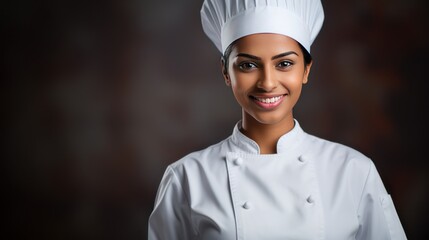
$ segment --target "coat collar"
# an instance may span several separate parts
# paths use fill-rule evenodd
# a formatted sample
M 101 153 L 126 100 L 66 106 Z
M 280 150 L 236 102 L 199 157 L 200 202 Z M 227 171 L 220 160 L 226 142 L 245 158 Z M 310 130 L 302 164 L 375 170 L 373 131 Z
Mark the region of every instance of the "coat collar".
M 293 129 L 287 133 L 280 137 L 277 143 L 277 153 L 283 153 L 292 151 L 296 150 L 297 147 L 301 145 L 303 139 L 306 133 L 302 129 L 296 119 L 293 120 L 295 124 Z M 243 134 L 240 130 L 242 125 L 241 119 L 235 126 L 233 130 L 233 133 L 231 137 L 232 143 L 237 147 L 239 151 L 246 153 L 255 154 L 260 154 L 260 149 L 257 143 L 253 140 Z

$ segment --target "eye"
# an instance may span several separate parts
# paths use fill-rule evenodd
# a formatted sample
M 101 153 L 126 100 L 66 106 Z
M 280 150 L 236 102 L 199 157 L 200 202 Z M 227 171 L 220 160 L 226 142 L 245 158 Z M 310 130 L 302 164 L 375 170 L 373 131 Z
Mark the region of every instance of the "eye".
M 247 71 L 257 67 L 257 65 L 251 62 L 244 62 L 242 63 L 241 63 L 237 66 L 242 70 L 243 70 Z
M 293 65 L 294 64 L 290 61 L 285 61 L 287 60 L 283 61 L 282 61 L 277 64 L 277 67 L 282 68 L 288 68 L 288 67 Z

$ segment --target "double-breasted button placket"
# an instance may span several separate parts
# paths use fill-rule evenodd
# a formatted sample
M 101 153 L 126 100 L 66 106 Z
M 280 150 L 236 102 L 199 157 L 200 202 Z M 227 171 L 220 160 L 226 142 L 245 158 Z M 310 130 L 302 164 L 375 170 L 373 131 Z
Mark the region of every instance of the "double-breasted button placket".
M 237 214 L 235 215 L 236 227 L 238 239 L 243 239 L 245 228 L 247 234 L 251 234 L 258 224 L 262 221 L 273 221 L 272 226 L 292 226 L 298 221 L 308 229 L 308 233 L 300 233 L 300 235 L 305 236 L 309 239 L 316 239 L 321 230 L 323 221 L 323 214 L 321 211 L 321 204 L 318 204 L 320 197 L 318 192 L 315 172 L 311 155 L 302 153 L 282 153 L 275 155 L 263 155 L 229 152 L 226 156 L 226 166 L 228 171 L 229 185 L 233 207 Z M 291 219 L 297 219 L 294 221 L 285 221 L 283 216 L 287 216 Z M 280 201 L 275 199 L 283 199 Z M 299 209 L 298 213 L 295 209 Z
M 314 204 L 314 197 L 313 199 L 312 195 L 310 195 L 306 198 L 306 202 L 311 205 Z M 301 154 L 298 158 L 298 161 L 302 163 L 305 163 L 306 162 L 306 158 L 302 155 Z

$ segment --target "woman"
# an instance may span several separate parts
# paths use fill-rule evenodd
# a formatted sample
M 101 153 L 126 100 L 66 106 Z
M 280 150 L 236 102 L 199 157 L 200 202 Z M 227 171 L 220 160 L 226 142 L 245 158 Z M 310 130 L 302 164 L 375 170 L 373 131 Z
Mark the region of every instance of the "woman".
M 325 239 L 329 240 L 362 239 L 407 239 L 393 204 L 372 161 L 361 153 L 346 146 L 318 138 L 304 132 L 293 115 L 293 109 L 299 98 L 303 84 L 307 83 L 312 64 L 310 48 L 322 25 L 324 17 L 320 0 L 280 0 L 276 1 L 234 0 L 205 0 L 201 12 L 203 27 L 205 32 L 223 54 L 222 67 L 226 85 L 230 86 L 235 97 L 242 108 L 242 118 L 235 127 L 231 136 L 217 144 L 190 154 L 168 166 L 161 182 L 155 202 L 155 206 L 149 220 L 149 239 L 184 239 Z

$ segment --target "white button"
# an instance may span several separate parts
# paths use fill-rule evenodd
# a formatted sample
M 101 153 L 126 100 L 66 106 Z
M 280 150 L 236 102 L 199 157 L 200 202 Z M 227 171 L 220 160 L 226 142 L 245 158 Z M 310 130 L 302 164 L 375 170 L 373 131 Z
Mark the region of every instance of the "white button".
M 250 202 L 246 202 L 241 206 L 245 209 L 251 209 L 252 205 Z
M 298 157 L 298 160 L 301 162 L 305 162 L 305 159 L 302 155 Z
M 239 166 L 242 165 L 243 161 L 242 158 L 235 158 L 237 159 L 233 159 L 235 160 L 233 161 L 235 165 Z
M 314 202 L 314 200 L 311 195 L 305 200 L 310 204 L 313 204 Z

